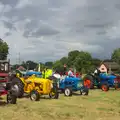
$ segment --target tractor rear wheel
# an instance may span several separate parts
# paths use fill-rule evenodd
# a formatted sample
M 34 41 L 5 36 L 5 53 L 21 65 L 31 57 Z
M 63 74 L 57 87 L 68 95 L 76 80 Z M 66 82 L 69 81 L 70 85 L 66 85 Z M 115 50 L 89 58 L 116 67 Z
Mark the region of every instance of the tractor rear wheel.
M 94 84 L 93 77 L 91 75 L 87 75 L 83 78 L 84 82 L 83 83 L 85 87 L 92 89 L 94 89 Z
M 15 77 L 15 78 L 12 79 L 12 85 L 17 88 L 15 89 L 18 89 L 18 96 L 17 94 L 18 98 L 19 98 L 23 97 L 24 93 L 24 84 L 20 79 Z
M 16 104 L 17 100 L 17 96 L 13 95 L 10 93 L 8 93 L 7 96 L 7 104 Z

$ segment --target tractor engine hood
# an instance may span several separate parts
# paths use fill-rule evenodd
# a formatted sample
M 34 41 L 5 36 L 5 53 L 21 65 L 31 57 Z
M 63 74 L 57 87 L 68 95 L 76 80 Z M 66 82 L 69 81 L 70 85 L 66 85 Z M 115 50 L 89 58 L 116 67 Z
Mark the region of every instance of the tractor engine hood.
M 116 76 L 112 75 L 100 74 L 100 77 L 105 79 L 105 78 L 109 79 L 113 79 L 118 78 Z

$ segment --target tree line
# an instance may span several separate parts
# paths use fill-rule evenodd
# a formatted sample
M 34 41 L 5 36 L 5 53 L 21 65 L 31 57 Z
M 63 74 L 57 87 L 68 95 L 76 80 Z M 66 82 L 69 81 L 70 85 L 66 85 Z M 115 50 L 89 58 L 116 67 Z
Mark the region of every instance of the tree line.
M 67 56 L 65 56 L 58 60 L 54 61 L 49 61 L 44 63 L 40 63 L 41 67 L 41 69 L 42 71 L 45 67 L 54 69 L 55 70 L 63 71 L 64 69 L 64 65 L 66 65 L 68 69 L 69 68 L 75 68 L 76 70 L 76 71 L 84 73 L 91 71 L 92 71 L 97 67 L 98 67 L 103 60 L 97 58 L 93 58 L 91 54 L 89 52 L 85 51 L 73 50 L 74 51 L 70 51 Z M 0 60 L 8 59 L 7 58 L 7 57 L 9 53 L 9 48 L 8 44 L 1 39 L 0 40 Z M 29 61 L 24 61 L 19 65 L 17 64 L 13 65 L 13 69 L 15 69 L 19 66 L 21 65 L 22 66 L 27 69 L 32 69 L 32 70 L 36 68 L 37 70 L 38 66 L 38 63 L 34 62 L 35 61 L 27 60 Z M 111 60 L 118 63 L 120 66 L 120 48 L 116 48 L 118 49 L 115 49 L 111 55 L 111 59 L 108 60 Z

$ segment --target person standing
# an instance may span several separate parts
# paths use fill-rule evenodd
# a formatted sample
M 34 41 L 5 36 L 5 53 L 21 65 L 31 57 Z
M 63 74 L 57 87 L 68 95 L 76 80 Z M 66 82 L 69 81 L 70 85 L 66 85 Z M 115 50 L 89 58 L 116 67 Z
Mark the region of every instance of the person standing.
M 68 76 L 70 77 L 74 77 L 74 75 L 72 71 L 72 68 L 70 68 L 68 72 Z

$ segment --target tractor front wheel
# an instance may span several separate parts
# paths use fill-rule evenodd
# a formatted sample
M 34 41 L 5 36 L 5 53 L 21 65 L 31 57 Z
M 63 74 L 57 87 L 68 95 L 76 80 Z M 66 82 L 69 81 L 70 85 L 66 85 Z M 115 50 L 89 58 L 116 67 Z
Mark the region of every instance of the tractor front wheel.
M 50 99 L 51 98 L 54 99 L 58 99 L 59 97 L 59 93 L 57 91 L 56 93 L 52 92 L 49 94 Z
M 13 78 L 12 81 L 12 86 L 14 86 L 17 90 L 18 88 L 18 95 L 16 95 L 20 98 L 23 97 L 24 93 L 24 83 L 22 82 L 23 81 L 18 78 Z
M 101 87 L 102 91 L 106 91 L 105 92 L 109 90 L 109 86 L 106 84 L 105 84 L 101 85 Z
M 38 91 L 34 90 L 30 92 L 30 99 L 33 101 L 39 101 L 40 99 L 40 95 Z
M 80 95 L 88 95 L 89 93 L 89 89 L 86 87 L 84 87 L 84 88 L 80 90 Z
M 70 88 L 65 88 L 64 93 L 65 96 L 72 96 L 72 89 Z

